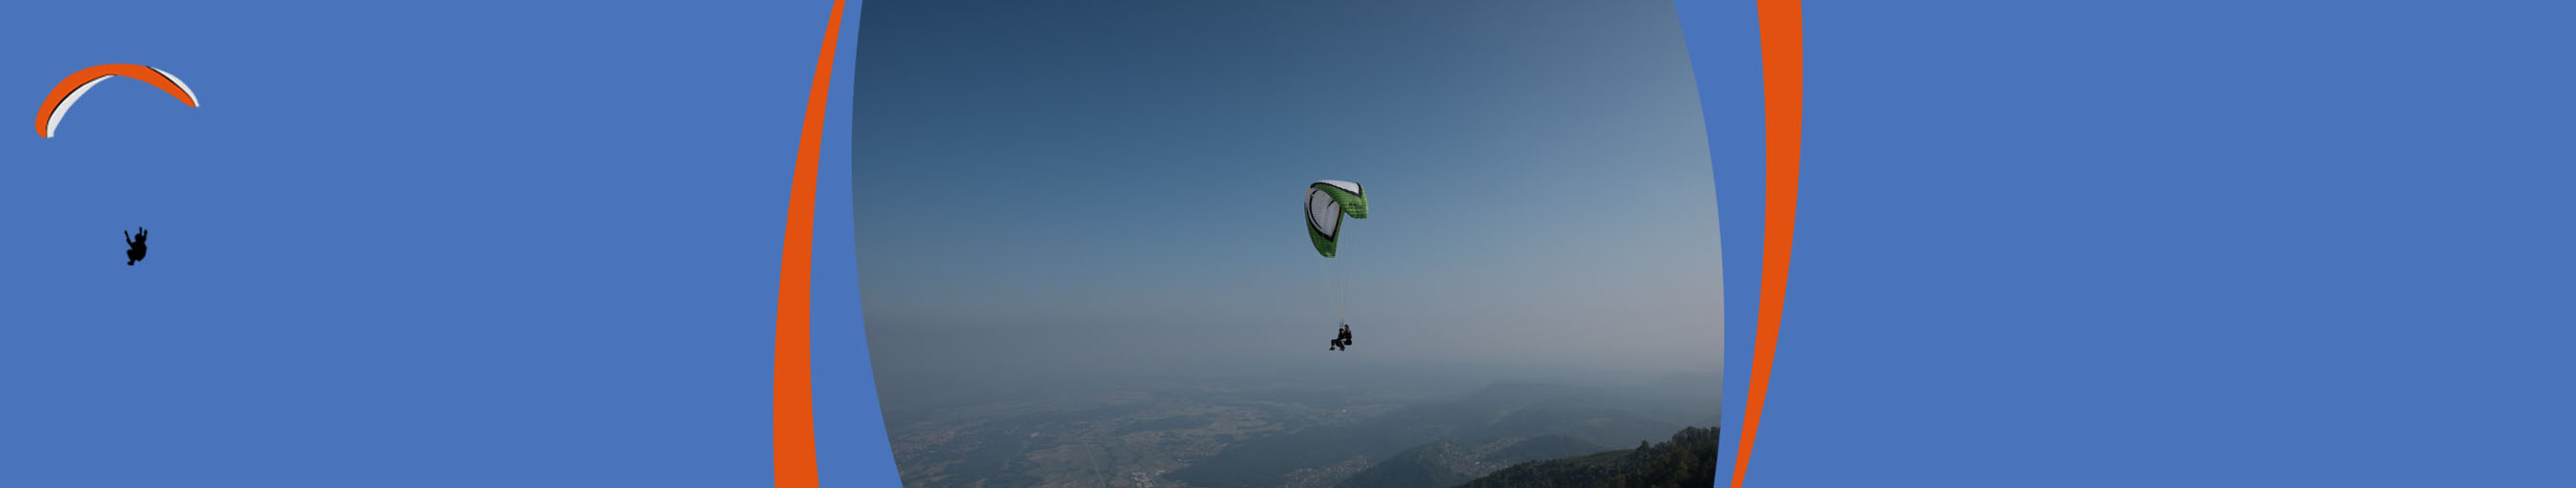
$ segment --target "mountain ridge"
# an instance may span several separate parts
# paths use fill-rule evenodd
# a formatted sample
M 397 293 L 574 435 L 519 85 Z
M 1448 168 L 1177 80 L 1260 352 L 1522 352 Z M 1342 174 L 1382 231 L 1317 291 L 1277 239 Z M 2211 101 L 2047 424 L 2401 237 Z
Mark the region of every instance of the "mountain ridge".
M 1510 488 L 1533 487 L 1562 488 L 1638 488 L 1715 486 L 1718 447 L 1721 440 L 1718 428 L 1687 427 L 1676 433 L 1667 441 L 1630 449 L 1607 451 L 1585 455 L 1522 463 L 1490 473 L 1469 482 L 1450 486 L 1457 488 Z

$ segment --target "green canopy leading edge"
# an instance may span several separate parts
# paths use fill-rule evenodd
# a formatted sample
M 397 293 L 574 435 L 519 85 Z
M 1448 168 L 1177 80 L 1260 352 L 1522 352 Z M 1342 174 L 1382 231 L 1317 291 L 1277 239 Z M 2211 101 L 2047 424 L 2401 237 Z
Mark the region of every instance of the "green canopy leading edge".
M 1308 228 L 1315 248 L 1320 255 L 1327 258 L 1335 257 L 1340 234 L 1343 215 L 1358 219 L 1365 219 L 1368 213 L 1367 202 L 1361 186 L 1353 182 L 1337 180 L 1320 180 L 1311 184 L 1307 193 L 1305 203 Z

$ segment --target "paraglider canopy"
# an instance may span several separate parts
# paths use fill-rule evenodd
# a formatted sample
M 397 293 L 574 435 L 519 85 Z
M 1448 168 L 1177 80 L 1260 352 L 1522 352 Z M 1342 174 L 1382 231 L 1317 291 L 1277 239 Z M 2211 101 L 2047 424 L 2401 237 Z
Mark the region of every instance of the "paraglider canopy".
M 1360 184 L 1339 180 L 1320 180 L 1311 184 L 1306 196 L 1306 220 L 1315 249 L 1323 258 L 1335 257 L 1340 236 L 1342 216 L 1346 215 L 1352 218 L 1363 219 L 1367 217 L 1367 202 Z
M 1367 201 L 1360 185 L 1354 182 L 1339 180 L 1320 180 L 1310 184 L 1306 194 L 1304 213 L 1310 238 L 1317 253 L 1325 259 L 1319 261 L 1332 271 L 1333 279 L 1332 296 L 1337 320 L 1347 326 L 1347 321 L 1341 318 L 1345 311 L 1346 291 L 1343 261 L 1335 258 L 1342 235 L 1342 217 L 1366 218 L 1368 213 Z M 1343 341 L 1337 338 L 1333 344 L 1336 349 L 1343 347 Z
M 83 69 L 65 78 L 54 87 L 41 107 L 35 125 L 40 137 L 51 138 L 64 115 L 86 92 L 100 82 L 121 76 L 135 79 L 154 86 L 191 107 L 199 107 L 199 102 L 192 89 L 169 73 L 147 66 L 131 64 L 104 64 Z

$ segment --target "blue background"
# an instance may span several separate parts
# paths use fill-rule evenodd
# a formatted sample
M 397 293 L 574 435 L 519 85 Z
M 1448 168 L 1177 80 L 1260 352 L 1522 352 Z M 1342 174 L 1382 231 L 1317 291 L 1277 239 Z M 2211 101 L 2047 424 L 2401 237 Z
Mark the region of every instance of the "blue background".
M 1747 486 L 2567 486 L 2569 338 L 2570 162 L 2570 8 L 2561 3 L 2229 2 L 2030 2 L 1810 2 L 1806 14 L 1806 136 L 1795 250 L 1775 371 Z M 1746 252 L 1760 233 L 1746 182 L 1761 177 L 1757 160 L 1716 158 L 1729 258 L 1730 363 L 1749 359 L 1755 275 Z M 1682 3 L 1704 94 L 1739 86 L 1708 74 L 1742 72 L 1752 5 Z M 1709 96 L 1712 132 L 1743 116 L 1727 97 Z
M 2567 458 L 2568 145 L 2567 7 L 2536 1 L 2453 6 L 2383 2 L 2191 2 L 2112 7 L 2043 1 L 1809 6 L 1807 157 L 1797 254 L 1774 389 L 1750 481 L 1760 486 L 1985 485 L 2544 485 L 2566 481 L 2547 467 Z M 191 82 L 207 105 L 191 110 L 130 79 L 100 85 L 64 121 L 60 139 L 0 135 L 0 453 L 13 486 L 161 486 L 220 482 L 272 486 L 736 486 L 767 477 L 768 348 L 783 200 L 824 2 L 676 6 L 648 3 L 386 5 L 310 2 L 213 9 L 182 2 L 11 5 L 14 28 L 1 32 L 0 86 L 28 112 L 61 75 L 100 62 L 155 64 Z M 1707 115 L 1729 257 L 1746 264 L 1759 250 L 1759 84 L 1750 4 L 1680 1 Z M 856 290 L 848 255 L 817 254 L 816 349 L 825 481 L 841 487 L 892 481 L 853 306 L 824 298 Z M 846 114 L 836 114 L 825 145 L 817 249 L 848 249 L 847 207 Z M 139 224 L 156 229 L 152 259 L 129 269 L 110 233 Z M 1729 310 L 1731 364 L 1749 358 L 1751 306 Z M 1729 301 L 1750 305 L 1757 267 L 1728 269 Z
M 0 96 L 21 118 L 0 133 L 0 405 L 0 486 L 761 486 L 770 480 L 770 361 L 778 261 L 797 138 L 829 1 L 747 3 L 525 2 L 363 3 L 33 2 L 6 7 L 12 28 L 0 32 Z M 893 479 L 869 387 L 855 307 L 827 298 L 856 296 L 848 252 L 818 252 L 816 319 L 827 477 Z M 104 62 L 162 67 L 191 84 L 205 104 L 192 109 L 135 80 L 110 80 L 91 90 L 47 140 L 27 126 L 46 91 L 71 71 Z M 824 161 L 817 249 L 849 249 L 846 114 L 836 114 Z M 151 257 L 128 268 L 118 232 L 140 225 L 153 229 Z

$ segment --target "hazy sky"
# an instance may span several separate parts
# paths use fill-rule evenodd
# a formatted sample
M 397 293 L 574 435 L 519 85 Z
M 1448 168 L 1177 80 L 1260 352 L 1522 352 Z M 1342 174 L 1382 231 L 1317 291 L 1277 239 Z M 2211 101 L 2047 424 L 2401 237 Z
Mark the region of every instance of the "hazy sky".
M 1715 370 L 1722 344 L 1718 216 L 1702 122 L 1682 38 L 1669 1 L 1487 1 L 1470 10 L 1439 1 L 878 1 L 869 1 L 857 45 L 853 164 L 861 294 L 876 372 L 889 390 L 910 374 L 1007 375 L 1255 363 L 1465 361 Z M 1345 353 L 1324 350 L 1335 328 L 1328 271 L 1303 234 L 1302 190 L 1316 179 L 1347 179 L 1367 185 L 1372 218 L 1344 222 L 1350 309 L 1358 344 Z

